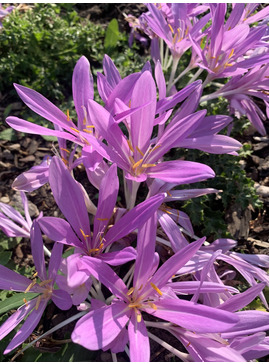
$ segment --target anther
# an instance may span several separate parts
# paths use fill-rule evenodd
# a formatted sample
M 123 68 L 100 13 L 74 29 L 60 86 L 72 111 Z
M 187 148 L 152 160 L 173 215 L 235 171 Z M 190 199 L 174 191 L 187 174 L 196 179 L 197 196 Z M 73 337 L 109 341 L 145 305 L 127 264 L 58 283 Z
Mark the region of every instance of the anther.
M 133 148 L 130 140 L 127 140 L 127 144 L 128 144 L 130 150 L 134 153 L 134 148 Z
M 135 288 L 133 287 L 132 287 L 128 290 L 127 294 L 128 296 L 132 294 L 133 293 Z
M 151 282 L 150 284 L 153 289 L 161 296 L 162 296 L 162 292 L 161 291 L 155 284 Z
M 147 168 L 154 167 L 157 165 L 155 164 L 142 164 L 142 168 Z
M 67 121 L 70 121 L 69 109 L 68 108 L 66 114 L 67 112 Z
M 25 297 L 23 300 L 24 304 L 25 302 L 26 307 L 28 307 L 28 303 Z
M 45 280 L 39 283 L 39 286 L 42 287 L 46 285 L 47 284 L 51 283 L 52 281 L 52 279 L 48 279 L 50 280 Z
M 134 169 L 141 165 L 141 164 L 143 161 L 143 159 L 140 159 L 139 161 L 134 164 L 133 164 L 132 168 Z
M 79 130 L 75 128 L 71 127 L 69 128 L 78 133 L 79 133 Z
M 62 150 L 68 153 L 69 155 L 70 153 L 70 151 L 64 148 L 59 148 Z
M 92 134 L 92 130 L 84 129 L 82 130 L 87 133 Z
M 34 279 L 33 282 L 31 282 L 24 292 L 25 293 L 27 293 L 36 283 L 36 279 Z
M 136 146 L 136 150 L 140 153 L 142 157 L 144 157 L 144 153 L 142 152 L 138 146 Z
M 84 239 L 87 240 L 88 237 L 90 237 L 90 235 L 86 235 L 82 229 L 80 229 L 81 234 L 82 234 Z
M 171 25 L 169 23 L 168 25 L 172 33 L 173 35 L 174 33 L 174 31 Z
M 169 197 L 172 197 L 172 194 L 168 191 L 165 192 L 167 193 Z
M 107 218 L 97 218 L 97 220 L 102 221 L 107 221 L 109 219 Z
M 42 297 L 40 294 L 37 298 L 36 307 L 35 305 L 35 310 L 38 310 Z

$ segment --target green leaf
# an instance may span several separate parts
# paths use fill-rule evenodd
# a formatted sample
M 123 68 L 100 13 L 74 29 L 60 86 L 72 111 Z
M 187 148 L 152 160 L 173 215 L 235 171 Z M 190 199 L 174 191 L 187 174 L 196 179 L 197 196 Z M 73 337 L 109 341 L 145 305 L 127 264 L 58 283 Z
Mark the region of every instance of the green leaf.
M 9 261 L 12 255 L 12 252 L 10 251 L 0 251 L 1 255 L 0 253 L 0 265 L 4 265 L 5 266 Z
M 53 141 L 57 142 L 57 137 L 56 136 L 46 135 L 41 135 L 44 140 L 49 141 Z
M 11 310 L 19 307 L 23 305 L 23 300 L 24 298 L 28 301 L 32 299 L 38 295 L 38 293 L 14 293 L 11 297 L 0 302 L 0 315 Z
M 6 129 L 1 132 L 0 133 L 0 139 L 4 140 L 15 141 L 17 139 L 16 134 L 14 130 L 15 129 L 9 128 Z
M 115 48 L 119 39 L 119 31 L 118 22 L 114 17 L 109 24 L 105 34 L 104 47 L 106 51 L 110 49 Z

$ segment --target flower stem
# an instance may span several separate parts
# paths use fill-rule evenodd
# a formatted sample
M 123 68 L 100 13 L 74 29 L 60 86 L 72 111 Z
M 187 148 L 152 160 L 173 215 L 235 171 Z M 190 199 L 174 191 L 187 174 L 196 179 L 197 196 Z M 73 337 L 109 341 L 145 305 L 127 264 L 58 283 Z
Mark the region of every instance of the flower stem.
M 176 349 L 172 346 L 166 342 L 159 338 L 153 334 L 149 332 L 148 331 L 148 336 L 155 341 L 168 350 L 173 354 L 185 362 L 190 362 L 191 360 L 190 354 L 184 353 Z
M 171 88 L 172 88 L 175 76 L 175 75 L 177 68 L 179 60 L 178 56 L 177 58 L 173 58 L 173 61 L 172 68 L 170 76 L 168 85 L 167 90 L 167 95 L 169 95 Z

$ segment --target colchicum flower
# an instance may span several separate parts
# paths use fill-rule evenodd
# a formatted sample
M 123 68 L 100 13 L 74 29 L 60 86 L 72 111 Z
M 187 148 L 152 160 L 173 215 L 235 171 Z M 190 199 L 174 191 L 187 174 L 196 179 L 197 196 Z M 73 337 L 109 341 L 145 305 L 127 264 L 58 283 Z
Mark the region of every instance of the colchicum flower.
M 63 245 L 55 243 L 52 251 L 48 269 L 48 272 L 46 272 L 43 248 L 43 242 L 38 223 L 34 221 L 30 233 L 32 253 L 36 271 L 32 280 L 25 277 L 9 269 L 4 266 L 0 266 L 0 289 L 17 291 L 26 293 L 31 292 L 36 293 L 38 296 L 32 299 L 28 302 L 24 298 L 24 303 L 15 313 L 10 316 L 0 328 L 0 340 L 12 331 L 22 320 L 26 318 L 25 322 L 5 349 L 4 354 L 8 353 L 21 344 L 30 335 L 37 325 L 40 320 L 45 309 L 50 299 L 62 310 L 67 310 L 72 306 L 72 302 L 68 293 L 60 289 L 55 289 L 54 285 L 62 258 L 62 251 Z

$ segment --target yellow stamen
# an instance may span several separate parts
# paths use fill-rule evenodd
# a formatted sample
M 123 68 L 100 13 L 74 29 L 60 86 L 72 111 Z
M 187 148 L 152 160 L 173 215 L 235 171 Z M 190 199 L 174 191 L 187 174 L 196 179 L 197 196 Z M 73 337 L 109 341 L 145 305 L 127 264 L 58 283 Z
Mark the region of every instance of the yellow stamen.
M 38 274 L 38 272 L 37 272 L 33 274 L 32 278 L 35 278 Z
M 82 130 L 87 133 L 92 134 L 92 130 L 84 129 Z
M 144 153 L 140 150 L 138 146 L 136 146 L 136 150 L 140 153 L 142 157 L 144 157 Z
M 142 164 L 142 168 L 147 168 L 154 167 L 157 165 L 155 164 Z
M 86 128 L 95 128 L 95 126 L 93 125 L 87 125 Z
M 133 148 L 130 140 L 127 140 L 127 144 L 128 144 L 130 150 L 134 153 L 134 149 Z
M 148 303 L 151 308 L 155 310 L 157 310 L 157 307 L 154 303 L 150 302 Z
M 131 98 L 128 105 L 129 107 L 130 109 L 131 107 Z
M 165 192 L 167 193 L 169 197 L 172 197 L 172 194 L 168 191 Z
M 36 283 L 36 279 L 34 279 L 34 281 L 29 284 L 29 285 L 24 292 L 25 293 L 27 293 Z
M 188 26 L 185 31 L 185 36 L 187 36 L 189 32 L 189 26 Z
M 155 284 L 151 282 L 150 284 L 155 291 L 161 296 L 162 296 L 162 292 L 161 291 Z
M 79 130 L 75 128 L 71 127 L 69 128 L 73 130 L 78 133 L 79 133 Z
M 132 165 L 136 164 L 135 163 L 134 158 L 131 156 L 129 156 L 129 159 Z
M 70 121 L 69 109 L 68 108 L 66 114 L 67 112 L 67 121 Z
M 232 49 L 230 53 L 228 58 L 230 59 L 232 56 L 234 52 L 234 49 Z
M 83 120 L 83 125 L 86 125 L 86 117 L 84 117 Z
M 175 44 L 176 42 L 177 34 L 175 34 L 173 38 L 173 39 L 172 43 Z
M 185 346 L 187 347 L 191 345 L 191 343 L 189 341 L 188 344 Z
M 65 165 L 68 166 L 68 162 L 65 158 L 61 158 Z
M 128 296 L 132 294 L 134 290 L 134 287 L 132 287 L 128 290 L 127 294 Z
M 68 150 L 64 148 L 59 148 L 62 150 L 68 153 L 69 154 L 70 154 L 70 150 L 69 152 Z
M 140 159 L 139 161 L 134 164 L 133 164 L 132 168 L 134 169 L 141 165 L 141 164 L 143 161 L 143 159 Z
M 142 315 L 141 315 L 140 311 L 138 311 L 135 307 L 136 318 L 138 323 L 140 323 L 142 319 Z
M 225 66 L 226 67 L 230 67 L 234 65 L 230 63 L 226 63 Z
M 90 235 L 86 235 L 82 229 L 80 229 L 80 231 L 86 241 L 89 236 L 90 238 Z
M 99 249 L 97 248 L 92 248 L 94 249 L 90 249 L 88 252 L 89 254 L 94 253 L 99 251 Z
M 161 210 L 165 212 L 168 214 L 171 214 L 172 216 L 173 213 L 164 208 L 164 209 Z
M 143 285 L 142 283 L 138 290 L 141 290 L 143 286 Z
M 149 151 L 149 153 L 152 152 L 161 147 L 161 145 L 156 145 L 154 148 Z
M 174 33 L 174 31 L 171 25 L 169 23 L 168 25 L 172 33 L 173 35 Z
M 48 279 L 50 280 L 46 280 L 39 283 L 40 288 L 41 287 L 46 285 L 52 282 L 52 279 Z
M 40 294 L 37 298 L 36 307 L 35 305 L 35 310 L 38 310 L 42 297 Z
M 25 297 L 23 300 L 24 304 L 25 302 L 26 307 L 28 307 L 28 303 Z
M 105 221 L 109 219 L 107 218 L 97 218 L 97 220 L 101 221 Z

